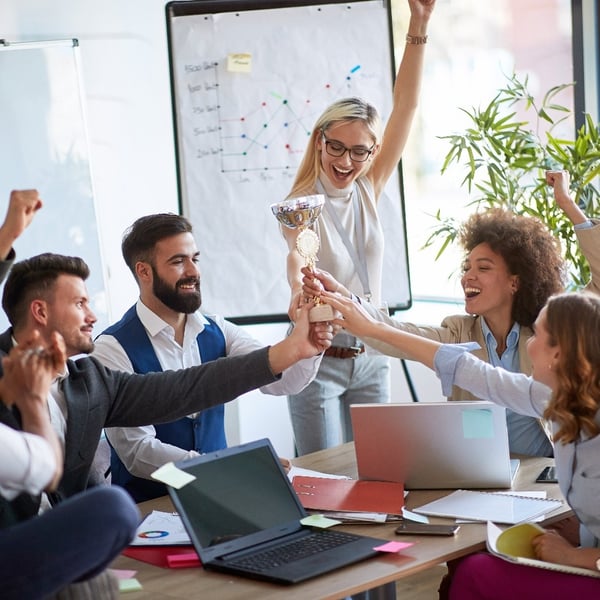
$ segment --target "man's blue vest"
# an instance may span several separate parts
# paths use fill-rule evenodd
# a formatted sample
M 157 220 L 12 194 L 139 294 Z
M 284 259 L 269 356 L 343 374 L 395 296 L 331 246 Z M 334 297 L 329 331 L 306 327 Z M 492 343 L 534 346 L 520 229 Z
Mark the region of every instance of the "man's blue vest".
M 154 425 L 157 439 L 185 450 L 194 450 L 201 453 L 222 449 L 226 447 L 224 424 L 224 408 L 222 404 L 200 412 L 195 418 L 185 417 L 169 423 Z M 162 369 L 146 331 L 133 306 L 128 310 L 120 321 L 106 329 L 103 333 L 114 336 L 126 352 L 136 373 L 158 372 Z M 115 450 L 111 448 L 111 473 L 112 483 L 125 487 L 137 503 L 167 494 L 166 487 L 161 483 L 133 476 L 126 468 L 119 458 Z M 207 318 L 208 323 L 197 338 L 202 364 L 226 355 L 226 345 L 223 333 L 214 321 Z

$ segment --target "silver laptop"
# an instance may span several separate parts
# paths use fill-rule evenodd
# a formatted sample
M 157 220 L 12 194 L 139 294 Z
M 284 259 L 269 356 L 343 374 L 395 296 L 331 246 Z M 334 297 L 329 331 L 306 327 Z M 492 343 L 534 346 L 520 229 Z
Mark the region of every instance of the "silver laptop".
M 359 478 L 364 479 L 403 482 L 405 489 L 510 488 L 519 461 L 510 461 L 505 409 L 488 402 L 478 401 L 449 401 L 434 403 L 418 402 L 387 404 L 356 404 L 350 406 Z
M 376 555 L 375 547 L 381 545 L 385 540 L 329 529 L 314 529 L 301 525 L 300 520 L 308 516 L 299 500 L 268 439 L 257 441 L 202 455 L 198 457 L 176 463 L 177 467 L 193 475 L 195 479 L 179 489 L 167 486 L 170 495 L 205 569 L 225 572 L 280 583 L 291 584 L 328 572 Z

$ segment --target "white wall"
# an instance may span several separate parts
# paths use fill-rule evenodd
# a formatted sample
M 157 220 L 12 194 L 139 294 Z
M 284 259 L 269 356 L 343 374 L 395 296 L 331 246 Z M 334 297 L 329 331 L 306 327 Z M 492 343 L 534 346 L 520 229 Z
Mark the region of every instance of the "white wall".
M 111 320 L 117 319 L 136 298 L 137 288 L 121 257 L 120 242 L 122 233 L 131 222 L 141 215 L 162 211 L 178 212 L 177 191 L 164 5 L 164 0 L 1 0 L 0 5 L 0 37 L 10 41 L 30 41 L 69 38 L 77 38 L 80 44 L 83 82 L 89 129 L 90 157 L 95 187 L 101 245 L 106 268 Z M 228 437 L 231 444 L 265 436 L 270 437 L 279 453 L 290 457 L 293 447 L 285 398 L 269 398 L 256 392 L 228 407 Z M 411 369 L 420 398 L 429 400 L 440 398 L 437 382 L 427 370 L 413 365 Z M 416 306 L 405 317 L 414 321 L 438 323 L 448 307 Z M 285 325 L 265 325 L 250 327 L 253 334 L 267 344 L 285 335 Z M 393 361 L 394 400 L 409 399 L 399 362 Z
M 120 238 L 125 228 L 138 216 L 157 211 L 178 211 L 165 21 L 163 0 L 107 0 L 100 3 L 87 0 L 4 0 L 0 4 L 0 37 L 10 41 L 29 41 L 68 38 L 77 38 L 80 42 L 83 84 L 89 128 L 90 158 L 94 183 L 102 250 L 106 266 L 111 315 L 116 318 L 131 304 L 137 289 L 120 256 Z

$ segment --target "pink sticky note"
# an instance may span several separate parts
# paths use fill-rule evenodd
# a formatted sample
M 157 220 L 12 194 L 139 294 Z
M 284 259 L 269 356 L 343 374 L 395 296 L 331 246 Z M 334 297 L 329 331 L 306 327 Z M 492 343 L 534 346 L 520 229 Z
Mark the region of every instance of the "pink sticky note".
M 115 575 L 116 578 L 120 580 L 125 579 L 129 579 L 134 578 L 137 573 L 138 572 L 134 570 L 114 569 L 109 569 L 110 572 Z
M 397 553 L 413 545 L 413 543 L 407 542 L 390 541 L 373 549 L 382 552 Z
M 195 551 L 190 553 L 181 554 L 175 555 L 167 555 L 167 563 L 170 568 L 177 568 L 196 567 L 201 565 L 198 555 Z

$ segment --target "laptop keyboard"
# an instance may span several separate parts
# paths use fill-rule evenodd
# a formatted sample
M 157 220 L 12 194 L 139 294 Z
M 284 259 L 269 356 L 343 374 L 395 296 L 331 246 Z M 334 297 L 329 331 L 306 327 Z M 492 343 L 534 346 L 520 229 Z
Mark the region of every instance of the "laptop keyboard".
M 228 560 L 228 564 L 257 572 L 265 572 L 286 563 L 294 562 L 312 555 L 320 553 L 346 544 L 356 540 L 356 535 L 328 530 L 312 534 L 269 550 L 238 559 Z

